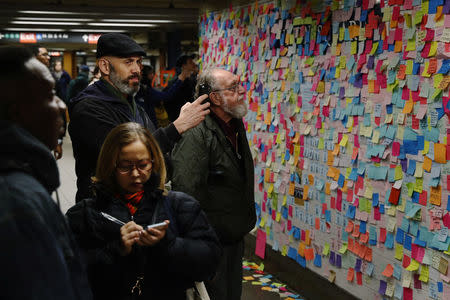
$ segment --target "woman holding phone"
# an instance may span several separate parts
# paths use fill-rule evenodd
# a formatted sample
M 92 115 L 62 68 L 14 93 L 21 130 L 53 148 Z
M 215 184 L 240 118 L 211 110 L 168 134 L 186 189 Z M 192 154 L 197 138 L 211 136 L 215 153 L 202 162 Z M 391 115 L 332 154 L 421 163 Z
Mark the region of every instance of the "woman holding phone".
M 162 153 L 156 142 L 147 129 L 136 123 L 125 123 L 114 128 L 106 138 L 99 155 L 95 176 L 93 180 L 94 197 L 80 202 L 68 210 L 67 215 L 69 223 L 84 254 L 87 266 L 89 280 L 95 299 L 186 299 L 186 290 L 192 287 L 195 281 L 203 281 L 213 277 L 221 254 L 221 248 L 217 237 L 196 200 L 186 194 L 179 192 L 167 192 L 164 188 L 166 177 L 166 170 Z

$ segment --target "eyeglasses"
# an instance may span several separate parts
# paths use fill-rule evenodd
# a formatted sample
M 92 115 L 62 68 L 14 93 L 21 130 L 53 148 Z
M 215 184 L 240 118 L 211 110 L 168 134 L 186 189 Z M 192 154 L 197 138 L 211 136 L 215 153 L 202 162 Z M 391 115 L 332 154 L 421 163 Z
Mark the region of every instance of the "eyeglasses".
M 218 92 L 222 91 L 229 90 L 235 93 L 239 91 L 239 87 L 243 86 L 242 85 L 242 84 L 243 83 L 239 82 L 230 87 L 221 89 L 214 90 L 211 92 Z
M 140 172 L 147 172 L 151 169 L 153 164 L 153 160 L 144 160 L 146 161 L 141 161 L 134 163 L 120 163 L 116 166 L 116 170 L 121 174 L 130 174 L 135 168 Z

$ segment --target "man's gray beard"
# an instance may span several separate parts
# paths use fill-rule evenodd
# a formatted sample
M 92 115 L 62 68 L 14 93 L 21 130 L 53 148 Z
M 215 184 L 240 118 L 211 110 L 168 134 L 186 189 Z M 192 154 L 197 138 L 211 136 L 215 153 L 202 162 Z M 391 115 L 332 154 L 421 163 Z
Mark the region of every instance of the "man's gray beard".
M 138 91 L 139 91 L 140 85 L 134 86 L 129 86 L 128 80 L 121 80 L 121 79 L 115 71 L 114 68 L 111 68 L 109 77 L 114 86 L 123 94 L 135 96 Z
M 243 118 L 247 113 L 248 110 L 245 102 L 243 102 L 240 104 L 232 108 L 229 107 L 228 102 L 228 101 L 224 99 L 223 102 L 222 109 L 229 114 L 234 118 L 239 119 Z

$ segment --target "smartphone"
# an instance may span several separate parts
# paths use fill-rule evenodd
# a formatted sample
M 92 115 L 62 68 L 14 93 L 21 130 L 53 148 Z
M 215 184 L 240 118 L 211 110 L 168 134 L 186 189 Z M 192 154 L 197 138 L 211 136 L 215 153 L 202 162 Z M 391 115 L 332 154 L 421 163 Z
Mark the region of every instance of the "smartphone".
M 147 226 L 147 229 L 155 228 L 158 229 L 161 227 L 165 226 L 166 224 L 166 222 L 160 222 L 162 223 L 157 223 L 150 225 Z

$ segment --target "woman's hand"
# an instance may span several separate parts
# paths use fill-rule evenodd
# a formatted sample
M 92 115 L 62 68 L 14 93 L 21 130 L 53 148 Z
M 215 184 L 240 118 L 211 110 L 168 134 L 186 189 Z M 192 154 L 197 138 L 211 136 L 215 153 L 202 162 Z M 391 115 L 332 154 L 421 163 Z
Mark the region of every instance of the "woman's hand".
M 165 235 L 169 224 L 169 220 L 165 220 L 165 225 L 160 227 L 143 230 L 141 232 L 140 237 L 137 243 L 142 246 L 152 246 L 159 242 Z
M 143 227 L 139 225 L 132 221 L 130 221 L 121 227 L 120 229 L 122 245 L 122 251 L 121 255 L 125 256 L 129 254 L 131 252 L 133 244 L 139 241 L 140 232 L 143 230 Z

